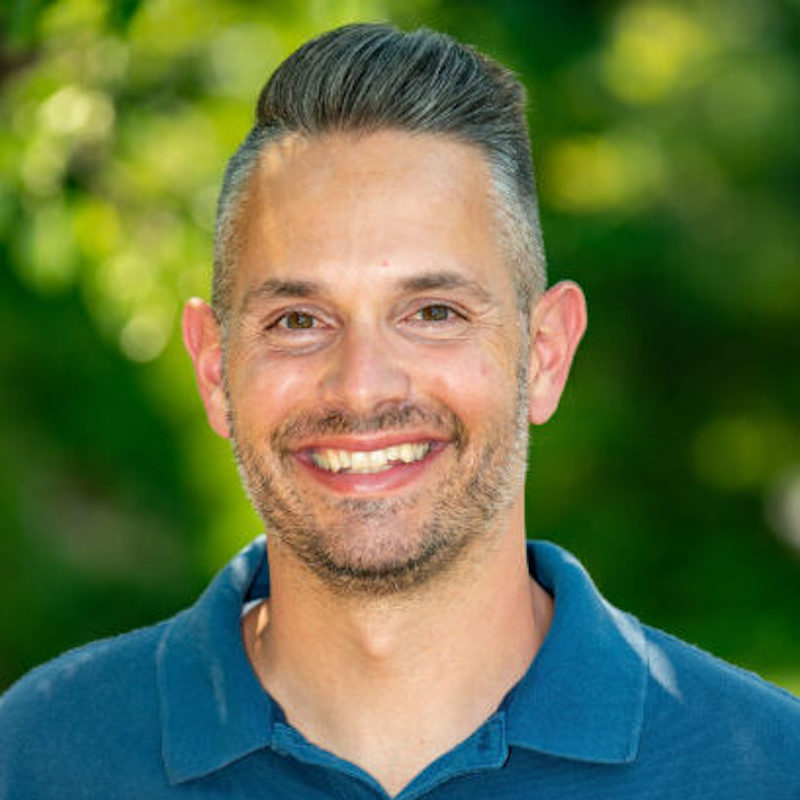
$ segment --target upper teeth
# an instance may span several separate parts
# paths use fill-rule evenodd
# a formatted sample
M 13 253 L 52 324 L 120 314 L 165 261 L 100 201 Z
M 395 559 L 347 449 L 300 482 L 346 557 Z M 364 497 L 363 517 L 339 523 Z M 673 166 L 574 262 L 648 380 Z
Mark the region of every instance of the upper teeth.
M 420 460 L 430 451 L 430 443 L 406 443 L 378 450 L 364 451 L 336 450 L 332 449 L 316 450 L 311 454 L 311 459 L 317 467 L 334 472 L 346 470 L 351 473 L 368 474 L 382 471 L 390 468 L 393 462 L 409 463 Z

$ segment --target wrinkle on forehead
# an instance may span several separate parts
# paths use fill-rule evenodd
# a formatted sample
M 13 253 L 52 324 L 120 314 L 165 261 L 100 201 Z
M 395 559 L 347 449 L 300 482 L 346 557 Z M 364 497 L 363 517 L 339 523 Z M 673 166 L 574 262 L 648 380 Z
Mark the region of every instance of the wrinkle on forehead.
M 363 133 L 336 132 L 319 135 L 290 134 L 266 146 L 251 177 L 241 211 L 237 234 L 249 264 L 284 269 L 315 263 L 322 253 L 341 269 L 388 259 L 408 242 L 418 241 L 425 227 L 451 229 L 450 242 L 456 261 L 472 260 L 471 254 L 499 244 L 494 234 L 490 170 L 479 148 L 444 134 L 418 134 L 386 129 Z M 433 268 L 434 253 L 419 252 L 420 267 Z M 308 225 L 300 223 L 311 209 L 317 209 Z M 237 284 L 248 280 L 238 273 Z M 421 203 L 427 214 L 418 214 Z M 461 209 L 459 216 L 453 214 L 453 208 Z M 244 261 L 236 271 L 241 274 Z

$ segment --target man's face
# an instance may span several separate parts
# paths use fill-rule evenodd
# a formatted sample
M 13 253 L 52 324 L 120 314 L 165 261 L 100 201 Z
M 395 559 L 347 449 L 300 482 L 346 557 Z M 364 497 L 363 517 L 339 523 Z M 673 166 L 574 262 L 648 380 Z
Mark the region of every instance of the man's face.
M 268 148 L 260 160 L 241 213 L 238 252 L 226 354 L 226 388 L 233 445 L 252 500 L 276 539 L 327 583 L 340 591 L 385 593 L 415 586 L 446 570 L 465 551 L 496 532 L 501 517 L 522 495 L 527 444 L 525 348 L 511 274 L 498 242 L 490 197 L 488 167 L 476 148 L 442 137 L 384 131 L 360 136 L 338 134 L 309 139 L 290 138 Z

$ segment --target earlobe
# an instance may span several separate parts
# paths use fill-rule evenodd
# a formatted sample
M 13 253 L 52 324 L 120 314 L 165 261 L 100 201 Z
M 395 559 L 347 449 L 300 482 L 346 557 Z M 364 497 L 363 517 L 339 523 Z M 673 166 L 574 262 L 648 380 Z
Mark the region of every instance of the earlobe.
M 531 341 L 529 371 L 529 421 L 533 424 L 542 424 L 549 420 L 556 410 L 566 382 L 575 352 L 586 328 L 587 318 L 585 298 L 579 286 L 571 281 L 564 281 L 553 286 L 540 297 L 531 313 Z
M 187 302 L 183 312 L 182 327 L 184 345 L 192 361 L 199 392 L 204 405 L 209 424 L 216 433 L 225 438 L 231 437 L 228 422 L 228 406 L 223 379 L 223 351 L 220 327 L 213 309 L 199 298 L 193 298 Z

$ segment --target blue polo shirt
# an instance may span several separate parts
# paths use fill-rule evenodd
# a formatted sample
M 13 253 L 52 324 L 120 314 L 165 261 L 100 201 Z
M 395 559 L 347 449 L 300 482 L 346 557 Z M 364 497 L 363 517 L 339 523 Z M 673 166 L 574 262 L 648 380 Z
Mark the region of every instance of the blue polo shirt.
M 467 739 L 422 771 L 396 796 L 401 800 L 455 800 L 465 798 L 572 800 L 675 798 L 682 800 L 787 800 L 800 798 L 800 699 L 640 622 L 604 601 L 577 560 L 555 545 L 539 542 L 529 545 L 530 572 L 555 596 L 555 614 L 549 634 L 526 675 L 503 700 L 496 712 Z M 265 541 L 263 536 L 240 553 L 213 581 L 195 605 L 161 624 L 74 650 L 29 673 L 0 699 L 0 799 L 5 800 L 230 798 L 276 800 L 379 800 L 388 796 L 364 770 L 306 741 L 262 688 L 249 665 L 239 631 L 243 603 L 269 594 Z

